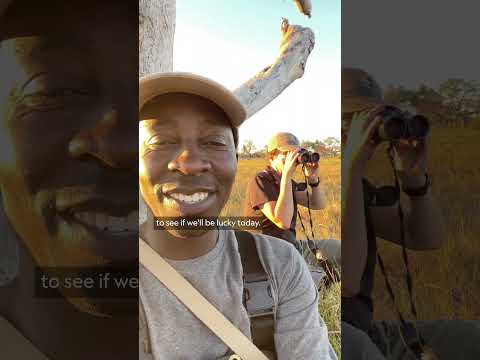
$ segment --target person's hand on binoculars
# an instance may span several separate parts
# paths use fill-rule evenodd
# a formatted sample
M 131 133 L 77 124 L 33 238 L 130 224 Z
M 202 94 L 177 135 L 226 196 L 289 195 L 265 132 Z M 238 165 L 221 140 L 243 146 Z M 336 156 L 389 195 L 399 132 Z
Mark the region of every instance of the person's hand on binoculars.
M 306 163 L 303 169 L 304 169 L 304 173 L 307 178 L 309 182 L 315 183 L 318 179 L 320 174 L 319 169 L 319 162 L 314 162 L 316 163 Z
M 402 177 L 415 178 L 419 178 L 419 182 L 424 181 L 424 176 L 427 170 L 426 157 L 426 152 L 427 148 L 425 139 L 418 140 L 400 140 L 394 144 L 394 163 L 397 170 Z
M 298 162 L 297 160 L 299 156 L 300 152 L 300 149 L 294 149 L 296 150 L 289 151 L 286 156 L 285 158 L 284 167 L 284 172 L 286 172 L 291 178 L 295 172 L 297 165 L 298 167 Z
M 343 153 L 343 160 L 349 171 L 352 170 L 363 172 L 368 160 L 372 155 L 378 143 L 374 138 L 375 133 L 382 121 L 382 117 L 378 114 L 384 110 L 384 105 L 379 105 L 369 111 L 360 112 L 354 114 L 351 120 Z

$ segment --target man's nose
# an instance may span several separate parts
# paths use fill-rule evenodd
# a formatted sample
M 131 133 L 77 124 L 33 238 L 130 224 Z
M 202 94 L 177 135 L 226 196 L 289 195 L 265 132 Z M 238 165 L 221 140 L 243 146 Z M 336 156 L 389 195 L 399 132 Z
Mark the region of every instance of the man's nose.
M 189 146 L 181 150 L 180 154 L 173 160 L 168 163 L 168 169 L 171 171 L 177 171 L 185 175 L 199 175 L 212 169 L 211 163 L 202 158 L 201 154 L 197 148 L 193 146 Z
M 68 148 L 69 153 L 72 157 L 77 158 L 87 156 L 91 156 L 102 162 L 103 164 L 113 168 L 135 168 L 138 157 L 138 144 L 137 131 L 133 125 L 129 128 L 126 124 L 128 120 L 134 123 L 135 119 L 127 119 L 122 122 L 118 110 L 110 110 L 102 113 L 97 120 L 90 127 L 79 130 L 72 138 L 69 143 Z

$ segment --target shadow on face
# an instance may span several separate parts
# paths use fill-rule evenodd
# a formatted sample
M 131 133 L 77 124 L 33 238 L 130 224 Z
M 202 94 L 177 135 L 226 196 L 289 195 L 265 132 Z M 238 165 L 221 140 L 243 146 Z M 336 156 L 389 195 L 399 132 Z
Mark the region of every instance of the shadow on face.
M 140 135 L 140 179 L 140 192 L 154 217 L 217 217 L 228 200 L 235 177 L 237 164 L 236 153 L 232 131 L 228 117 L 216 104 L 198 96 L 180 93 L 170 93 L 158 97 L 146 104 L 140 115 L 139 131 Z M 182 233 L 182 230 L 169 230 L 175 236 L 199 236 L 203 231 Z

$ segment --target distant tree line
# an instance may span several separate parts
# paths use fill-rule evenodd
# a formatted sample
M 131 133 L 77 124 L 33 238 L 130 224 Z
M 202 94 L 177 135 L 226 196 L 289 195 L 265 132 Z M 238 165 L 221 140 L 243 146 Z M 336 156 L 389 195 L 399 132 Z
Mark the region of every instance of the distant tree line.
M 386 102 L 397 105 L 409 108 L 414 108 L 418 114 L 421 114 L 429 118 L 433 126 L 446 127 L 468 127 L 466 126 L 480 127 L 480 81 L 451 78 L 443 82 L 436 89 L 423 84 L 416 89 L 412 90 L 401 86 L 390 86 L 385 89 L 384 96 Z
M 305 140 L 301 141 L 300 146 L 311 151 L 314 151 L 319 153 L 321 157 L 334 157 L 340 155 L 341 147 L 341 143 L 339 139 L 334 137 L 327 137 L 322 141 L 318 139 L 314 141 Z M 267 154 L 267 150 L 266 146 L 261 149 L 257 149 L 252 140 L 246 139 L 240 149 L 239 157 L 245 159 L 258 158 L 266 158 Z

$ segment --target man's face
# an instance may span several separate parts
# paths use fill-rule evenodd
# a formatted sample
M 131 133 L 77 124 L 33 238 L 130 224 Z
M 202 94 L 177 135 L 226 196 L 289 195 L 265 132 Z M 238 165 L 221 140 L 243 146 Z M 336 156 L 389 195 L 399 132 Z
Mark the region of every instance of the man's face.
M 282 173 L 285 165 L 285 160 L 288 153 L 289 152 L 278 152 L 270 161 L 270 163 L 273 169 L 275 169 L 277 172 Z
M 237 164 L 235 147 L 232 133 L 227 116 L 218 106 L 208 100 L 192 95 L 175 93 L 159 96 L 145 106 L 140 116 L 140 152 L 139 156 L 140 168 L 140 191 L 147 205 L 155 217 L 215 217 L 219 215 L 229 196 L 235 177 Z M 199 236 L 202 232 L 196 232 L 176 230 L 168 230 L 176 237 Z
M 3 205 L 10 222 L 38 264 L 42 266 L 95 266 L 118 261 L 136 261 L 138 254 L 138 201 L 136 197 L 137 179 L 136 113 L 137 109 L 138 55 L 136 51 L 138 44 L 136 16 L 125 15 L 116 10 L 99 9 L 98 17 L 93 19 L 72 19 L 72 29 L 63 28 L 52 34 L 10 39 L 2 42 L 0 52 L 0 68 L 2 72 L 0 86 L 0 182 Z M 122 41 L 111 41 L 120 35 Z

